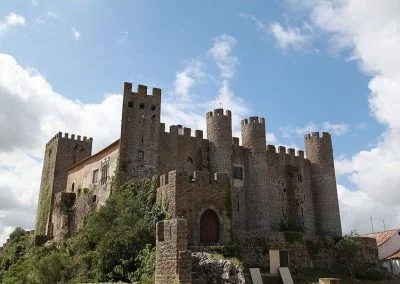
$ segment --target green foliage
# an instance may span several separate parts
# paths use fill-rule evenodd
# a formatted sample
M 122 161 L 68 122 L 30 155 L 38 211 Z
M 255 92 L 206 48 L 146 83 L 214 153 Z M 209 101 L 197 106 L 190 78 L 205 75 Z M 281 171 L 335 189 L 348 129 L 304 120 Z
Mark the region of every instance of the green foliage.
M 227 215 L 232 221 L 233 215 L 233 209 L 232 200 L 232 196 L 230 188 L 227 191 L 226 197 L 225 204 Z
M 49 186 L 45 186 L 43 190 L 40 195 L 39 206 L 38 211 L 38 215 L 36 227 L 36 233 L 40 235 L 45 235 L 46 231 L 47 222 L 50 210 L 51 202 L 51 190 Z
M 361 243 L 358 236 L 353 232 L 349 235 L 344 236 L 335 246 L 335 249 L 338 256 L 340 260 L 342 260 L 348 270 L 350 274 L 351 279 L 353 279 L 354 269 L 355 264 L 359 256 L 358 255 L 361 249 Z
M 299 242 L 301 243 L 304 242 L 305 234 L 303 232 L 293 231 L 284 231 L 285 241 L 290 243 Z
M 153 247 L 149 244 L 147 244 L 139 253 L 137 257 L 136 258 L 136 262 L 140 264 L 139 265 L 138 269 L 135 271 L 134 276 L 135 281 L 139 281 L 141 283 L 154 283 L 155 261 L 155 247 Z
M 156 192 L 155 180 L 144 180 L 113 188 L 112 193 L 105 206 L 100 208 L 99 212 L 94 212 L 89 215 L 83 228 L 63 244 L 57 246 L 41 247 L 33 246 L 33 236 L 26 236 L 20 228 L 12 233 L 9 245 L 0 257 L 0 283 L 48 283 L 118 281 L 129 282 L 139 280 L 143 283 L 150 283 L 153 278 L 155 258 L 154 246 L 155 242 L 155 223 L 165 217 L 159 206 L 155 206 Z
M 288 231 L 299 232 L 304 232 L 304 227 L 299 224 L 296 218 L 288 218 L 286 219 L 282 219 L 280 223 L 279 224 L 279 230 L 282 232 Z
M 383 280 L 385 275 L 385 273 L 381 270 L 374 268 L 364 268 L 362 269 L 357 269 L 356 272 L 356 278 L 365 280 L 365 279 L 378 281 L 379 280 Z

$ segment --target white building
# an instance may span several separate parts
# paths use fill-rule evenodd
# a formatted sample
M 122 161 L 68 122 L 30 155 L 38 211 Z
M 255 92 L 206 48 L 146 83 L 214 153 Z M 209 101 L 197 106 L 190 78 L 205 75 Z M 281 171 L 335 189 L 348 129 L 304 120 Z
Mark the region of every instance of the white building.
M 383 267 L 384 265 L 390 272 L 396 275 L 400 273 L 400 229 L 393 229 L 382 232 L 374 233 L 363 235 L 363 237 L 368 237 L 376 239 L 378 250 L 378 255 Z

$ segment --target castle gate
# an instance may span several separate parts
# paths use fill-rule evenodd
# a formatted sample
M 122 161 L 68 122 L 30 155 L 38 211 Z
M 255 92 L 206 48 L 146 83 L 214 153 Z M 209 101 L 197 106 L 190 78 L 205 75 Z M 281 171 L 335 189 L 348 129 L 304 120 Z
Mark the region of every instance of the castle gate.
M 219 235 L 219 222 L 217 214 L 212 210 L 208 208 L 202 215 L 200 219 L 200 243 L 205 244 L 212 244 L 216 243 L 220 240 Z

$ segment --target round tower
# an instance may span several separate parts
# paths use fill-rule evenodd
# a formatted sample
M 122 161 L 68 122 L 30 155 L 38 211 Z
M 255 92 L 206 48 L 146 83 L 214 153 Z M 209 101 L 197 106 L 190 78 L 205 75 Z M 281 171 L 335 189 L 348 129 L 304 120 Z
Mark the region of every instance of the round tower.
M 214 109 L 213 111 L 209 111 L 206 116 L 207 132 L 207 137 L 210 142 L 210 170 L 213 174 L 213 172 L 220 172 L 231 173 L 232 130 L 231 112 L 227 109 L 225 115 L 223 109 Z
M 314 208 L 317 234 L 324 234 L 340 236 L 342 234 L 339 208 L 337 191 L 334 164 L 333 151 L 330 133 L 323 132 L 321 138 L 318 132 L 313 132 L 315 133 L 305 135 L 305 141 L 306 157 L 311 163 L 311 175 L 312 189 L 314 197 Z
M 255 151 L 260 152 L 266 150 L 266 138 L 265 123 L 265 119 L 261 117 L 262 118 L 256 117 L 250 117 L 241 121 L 242 144 L 245 148 L 249 148 Z
M 245 172 L 244 176 L 246 192 L 245 193 L 245 205 L 250 204 L 246 208 L 246 226 L 248 230 L 260 230 L 269 233 L 271 224 L 270 211 L 269 213 L 270 207 L 265 205 L 270 202 L 266 181 L 267 172 L 266 161 L 266 142 L 265 119 L 254 116 L 241 121 L 241 127 L 242 143 L 243 147 L 247 149 L 245 157 Z

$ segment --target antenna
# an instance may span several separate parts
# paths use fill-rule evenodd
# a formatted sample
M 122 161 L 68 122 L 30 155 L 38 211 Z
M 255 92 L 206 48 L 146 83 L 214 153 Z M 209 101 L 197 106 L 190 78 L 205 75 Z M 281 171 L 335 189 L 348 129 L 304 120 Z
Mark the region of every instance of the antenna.
M 385 221 L 383 217 L 383 221 L 384 231 L 386 231 Z
M 220 108 L 222 108 L 222 103 L 220 101 L 219 105 L 220 103 Z
M 355 230 L 357 233 L 357 219 L 355 216 L 355 223 L 354 224 Z
M 370 216 L 370 220 L 372 229 L 373 234 L 374 233 L 374 229 L 373 224 L 372 216 Z

